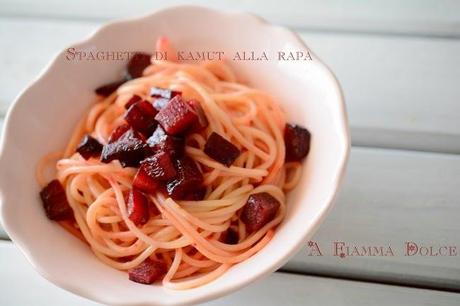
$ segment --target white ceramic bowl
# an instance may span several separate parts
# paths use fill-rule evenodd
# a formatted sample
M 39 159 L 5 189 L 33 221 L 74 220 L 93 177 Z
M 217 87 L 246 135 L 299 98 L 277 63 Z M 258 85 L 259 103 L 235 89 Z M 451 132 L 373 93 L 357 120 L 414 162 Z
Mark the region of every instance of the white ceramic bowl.
M 262 62 L 249 61 L 231 62 L 237 73 L 253 86 L 268 92 L 279 101 L 288 114 L 288 120 L 305 126 L 312 132 L 312 146 L 299 186 L 289 195 L 287 216 L 271 242 L 255 256 L 233 267 L 220 278 L 202 287 L 185 291 L 171 291 L 158 286 L 146 286 L 129 281 L 126 273 L 115 270 L 101 263 L 87 246 L 46 218 L 38 196 L 39 188 L 35 180 L 34 171 L 38 160 L 47 152 L 63 148 L 74 126 L 93 100 L 93 89 L 102 84 L 117 79 L 125 65 L 124 62 L 67 61 L 64 50 L 26 90 L 18 97 L 9 110 L 3 131 L 0 162 L 1 216 L 7 233 L 39 273 L 58 286 L 82 296 L 110 305 L 178 305 L 196 303 L 215 298 L 231 292 L 275 271 L 301 248 L 324 219 L 332 205 L 345 169 L 349 150 L 349 137 L 345 107 L 339 84 L 329 69 L 310 51 L 312 61 L 279 61 L 275 59 Z M 167 35 L 179 50 L 222 50 L 229 54 L 239 51 L 255 51 L 256 55 L 264 52 L 271 56 L 278 51 L 309 51 L 296 35 L 287 29 L 271 25 L 250 14 L 221 12 L 203 8 L 186 6 L 162 10 L 145 17 L 116 22 L 104 26 L 87 39 L 72 46 L 81 51 L 112 50 L 131 50 L 152 51 L 158 35 Z

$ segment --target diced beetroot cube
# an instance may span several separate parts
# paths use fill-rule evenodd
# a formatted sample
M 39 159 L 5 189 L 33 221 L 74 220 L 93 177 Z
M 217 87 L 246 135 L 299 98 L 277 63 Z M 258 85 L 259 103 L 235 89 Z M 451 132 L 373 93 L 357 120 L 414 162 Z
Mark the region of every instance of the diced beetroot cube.
M 128 270 L 129 279 L 132 281 L 143 284 L 151 284 L 158 280 L 160 280 L 167 271 L 167 267 L 164 262 L 147 258 L 144 262 L 133 268 Z
M 94 138 L 89 135 L 85 135 L 84 137 L 78 146 L 76 150 L 85 160 L 87 160 L 91 157 L 94 157 L 99 156 L 102 150 L 102 145 Z
M 131 128 L 128 124 L 122 124 L 112 131 L 112 132 L 109 138 L 109 143 L 112 143 L 119 139 L 121 136 Z
M 149 176 L 146 172 L 143 166 L 141 165 L 136 174 L 133 181 L 133 188 L 140 190 L 140 191 L 148 193 L 153 194 L 158 190 L 160 183 L 154 179 Z
M 184 196 L 183 200 L 192 201 L 199 201 L 203 200 L 206 194 L 206 187 L 204 186 L 198 186 L 189 192 L 185 195 Z
M 64 188 L 58 180 L 54 179 L 46 186 L 41 190 L 40 195 L 46 214 L 49 219 L 59 221 L 71 219 L 73 218 L 73 211 L 68 202 Z
M 276 199 L 268 193 L 264 192 L 252 194 L 243 208 L 242 212 L 240 217 L 242 222 L 245 223 L 247 232 L 250 233 L 254 232 L 260 229 L 269 222 L 274 219 L 279 208 L 280 204 L 277 199 Z
M 145 101 L 141 101 L 135 103 L 129 108 L 125 114 L 124 118 L 133 129 L 144 134 L 149 135 L 153 132 L 156 126 L 155 116 L 157 112 L 154 108 L 150 102 Z
M 149 200 L 142 192 L 132 189 L 129 194 L 127 206 L 127 210 L 129 219 L 137 226 L 145 224 L 149 219 L 149 210 L 150 212 L 149 205 L 151 204 Z
M 166 186 L 168 195 L 170 195 L 173 199 L 178 200 L 182 200 L 186 198 L 187 194 L 191 192 L 198 187 L 202 186 L 203 180 L 202 174 L 195 163 L 191 158 L 187 156 L 183 156 L 182 158 L 176 161 L 177 177 L 169 182 Z
M 220 241 L 224 243 L 233 245 L 238 243 L 239 241 L 239 236 L 238 232 L 237 232 L 231 228 L 228 228 L 221 236 Z
M 208 156 L 217 161 L 228 167 L 231 165 L 240 154 L 240 150 L 230 142 L 223 137 L 217 133 L 213 132 L 209 137 L 205 145 L 204 151 Z
M 106 145 L 104 145 L 101 156 L 101 162 L 107 163 L 113 160 L 118 159 L 123 167 L 134 167 L 138 166 L 140 161 L 144 159 L 145 153 L 147 146 L 142 135 L 135 131 L 131 128 L 123 134 L 120 138 L 113 142 Z
M 140 53 L 135 53 L 131 58 L 128 64 L 127 69 L 127 79 L 132 79 L 137 78 L 142 76 L 143 74 L 144 69 L 151 64 L 151 55 L 146 53 L 138 52 Z
M 306 129 L 297 125 L 290 124 L 286 124 L 284 135 L 284 139 L 286 152 L 285 161 L 300 161 L 308 155 L 310 148 L 310 142 L 311 136 L 310 132 Z
M 154 155 L 145 159 L 141 162 L 141 166 L 150 177 L 156 180 L 161 181 L 165 181 L 173 179 L 177 174 L 174 163 L 169 154 L 163 151 L 159 151 Z
M 129 109 L 131 106 L 137 102 L 139 102 L 143 99 L 141 97 L 137 95 L 133 95 L 128 101 L 125 105 L 125 109 Z
M 176 91 L 168 89 L 157 87 L 153 87 L 152 89 L 151 87 L 150 95 L 151 97 L 160 98 L 165 98 L 169 100 L 178 95 L 182 96 L 181 95 L 183 94 L 179 91 Z
M 167 105 L 170 100 L 171 99 L 163 98 L 154 98 L 154 100 L 152 102 L 154 108 L 158 111 L 160 111 L 162 109 Z
M 103 85 L 95 89 L 95 93 L 98 95 L 105 97 L 107 97 L 111 95 L 114 92 L 126 81 L 123 80 L 119 80 L 121 81 L 118 81 Z
M 149 206 L 149 211 L 150 217 L 152 217 L 156 216 L 160 214 L 160 212 L 154 203 L 151 203 Z
M 168 134 L 173 135 L 177 135 L 183 133 L 193 125 L 198 120 L 198 116 L 194 109 L 181 98 L 182 97 L 178 95 L 169 101 L 169 102 L 163 109 L 159 111 L 155 118 L 158 122 Z
M 175 158 L 179 158 L 183 155 L 185 146 L 185 138 L 178 136 L 172 136 L 165 133 L 161 126 L 158 126 L 157 128 L 150 138 L 148 138 L 147 143 L 152 149 L 152 151 L 156 152 L 161 151 L 168 153 L 171 157 Z
M 209 123 L 203 109 L 202 108 L 199 101 L 194 100 L 190 100 L 186 102 L 195 110 L 195 111 L 198 116 L 198 120 L 191 126 L 191 132 L 198 132 L 204 129 L 208 126 Z

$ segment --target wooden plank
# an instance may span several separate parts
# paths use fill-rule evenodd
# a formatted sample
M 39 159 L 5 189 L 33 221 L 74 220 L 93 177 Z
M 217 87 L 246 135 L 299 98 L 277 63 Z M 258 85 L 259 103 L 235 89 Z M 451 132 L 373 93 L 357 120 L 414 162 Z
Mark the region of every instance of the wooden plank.
M 1 221 L 0 222 L 0 240 L 3 239 L 9 239 L 8 236 L 3 227 Z M 2 135 L 3 127 L 3 120 L 4 122 L 3 118 L 0 117 L 0 135 Z M 0 140 L 1 142 L 1 138 Z
M 410 38 L 332 33 L 304 32 L 300 34 L 308 44 L 336 73 L 343 87 L 348 107 L 353 144 L 363 146 L 372 146 L 443 152 L 460 153 L 460 131 L 458 127 L 460 108 L 457 98 L 460 94 L 460 87 L 456 85 L 460 77 L 460 70 L 452 68 L 460 66 L 460 40 L 444 39 Z M 4 113 L 8 105 L 26 84 L 33 79 L 52 57 L 57 52 L 73 42 L 82 38 L 98 26 L 97 22 L 77 22 L 0 18 L 0 45 L 3 55 L 0 59 L 0 67 L 9 73 L 0 74 L 0 82 L 4 85 L 0 94 L 0 113 Z M 32 52 L 29 46 L 34 46 Z
M 351 305 L 355 306 L 366 305 L 446 305 L 457 305 L 460 301 L 460 295 L 452 293 L 368 283 L 307 276 L 302 276 L 277 272 L 265 279 L 257 282 L 229 296 L 204 304 L 209 306 L 240 305 L 259 305 L 272 306 L 285 304 L 292 305 Z M 97 304 L 67 292 L 53 285 L 38 275 L 31 266 L 11 243 L 0 242 L 0 260 L 3 264 L 0 269 L 0 282 L 3 287 L 0 296 L 0 304 L 5 305 L 97 305 Z
M 96 24 L 92 23 L 68 22 L 55 22 L 20 19 L 2 19 L 0 21 L 0 47 L 1 53 L 0 62 L 0 66 L 3 72 L 0 75 L 0 83 L 3 84 L 0 94 L 0 114 L 4 115 L 9 105 L 14 99 L 31 81 L 35 79 L 38 75 L 54 57 L 60 51 L 72 43 L 82 39 L 96 28 Z
M 255 13 L 273 22 L 301 29 L 312 29 L 340 31 L 357 31 L 364 32 L 443 36 L 459 37 L 460 33 L 459 23 L 460 19 L 460 4 L 455 1 L 413 0 L 401 2 L 397 0 L 364 2 L 355 0 L 344 2 L 340 0 L 320 1 L 290 0 L 284 1 L 282 5 L 276 0 L 255 1 L 229 0 L 212 2 L 204 0 L 193 1 L 193 4 L 220 9 L 247 11 Z M 104 20 L 132 16 L 143 15 L 151 11 L 173 5 L 190 4 L 190 1 L 182 0 L 139 0 L 127 2 L 121 0 L 99 1 L 86 0 L 69 3 L 52 0 L 44 0 L 39 3 L 29 0 L 3 0 L 0 10 L 0 14 L 7 16 L 49 17 L 67 19 L 71 18 Z
M 456 102 L 460 93 L 460 89 L 457 85 L 460 78 L 460 62 L 460 40 L 440 39 L 343 34 L 325 34 L 310 32 L 302 32 L 301 36 L 308 45 L 330 66 L 337 76 L 343 88 L 349 114 L 353 145 L 393 148 L 460 153 L 460 131 L 458 123 L 460 118 L 460 104 Z
M 460 213 L 458 180 L 460 172 L 460 156 L 454 155 L 358 148 L 353 148 L 344 187 L 333 210 L 312 239 L 316 241 L 323 256 L 319 256 L 315 246 L 309 247 L 306 242 L 305 247 L 283 269 L 298 272 L 349 277 L 360 279 L 369 279 L 456 290 L 460 290 L 460 224 L 457 219 Z M 375 251 L 367 252 L 363 251 L 353 252 L 353 246 L 362 247 L 383 247 L 383 252 Z M 453 247 L 452 256 L 434 256 L 435 253 L 448 254 L 442 247 Z M 419 250 L 407 251 L 406 241 L 416 243 Z M 339 252 L 335 251 L 336 247 L 335 242 L 344 242 L 351 251 L 339 245 Z M 334 255 L 342 253 L 342 249 L 347 256 L 343 258 Z M 380 253 L 388 254 L 388 256 L 371 256 Z M 432 248 L 432 256 L 424 248 Z M 394 257 L 387 252 L 390 246 Z
M 85 305 L 100 305 L 85 299 L 77 296 L 59 288 L 47 281 L 38 274 L 27 261 L 23 255 L 19 252 L 11 242 L 0 241 L 0 259 L 2 263 L 0 267 L 1 274 L 0 279 L 2 286 L 0 297 L 0 305 L 34 305 L 39 306 L 66 305 L 70 306 Z

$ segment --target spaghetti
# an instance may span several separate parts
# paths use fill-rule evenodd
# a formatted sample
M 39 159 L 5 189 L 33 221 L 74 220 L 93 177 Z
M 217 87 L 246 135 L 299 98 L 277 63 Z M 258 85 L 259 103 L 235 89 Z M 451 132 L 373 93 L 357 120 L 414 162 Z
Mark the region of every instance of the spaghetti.
M 163 263 L 166 268 L 162 277 L 163 286 L 173 289 L 187 289 L 203 285 L 217 278 L 228 270 L 231 266 L 247 259 L 267 245 L 274 234 L 277 226 L 283 219 L 286 209 L 285 192 L 295 187 L 300 177 L 301 165 L 299 160 L 286 162 L 286 149 L 285 136 L 286 120 L 284 111 L 266 93 L 239 83 L 232 69 L 223 62 L 206 62 L 198 64 L 179 63 L 173 59 L 168 61 L 153 60 L 144 70 L 142 76 L 125 82 L 114 92 L 92 106 L 85 118 L 80 121 L 63 153 L 53 153 L 45 157 L 37 169 L 38 181 L 42 187 L 46 186 L 45 169 L 51 162 L 57 169 L 56 178 L 64 188 L 67 200 L 73 213 L 74 220 L 60 220 L 61 225 L 90 246 L 95 255 L 103 262 L 119 270 L 135 269 L 147 260 Z M 205 129 L 186 135 L 185 152 L 196 164 L 203 176 L 204 198 L 197 200 L 176 200 L 161 191 L 146 194 L 150 202 L 151 215 L 144 224 L 139 226 L 129 216 L 127 195 L 133 187 L 133 181 L 137 171 L 136 167 L 125 167 L 117 160 L 106 163 L 95 157 L 85 159 L 76 150 L 84 134 L 90 135 L 102 145 L 107 146 L 113 131 L 124 123 L 125 104 L 135 95 L 146 101 L 153 101 L 149 91 L 153 87 L 163 88 L 182 93 L 184 99 L 198 101 L 209 124 Z M 253 232 L 247 230 L 248 226 L 241 214 L 251 195 L 268 194 L 279 203 L 279 207 L 268 222 Z M 227 166 L 210 157 L 205 151 L 207 140 L 214 131 L 236 147 L 240 153 L 231 165 Z M 166 38 L 161 38 L 157 44 L 157 50 L 174 53 Z M 233 234 L 233 242 L 229 243 L 228 236 Z

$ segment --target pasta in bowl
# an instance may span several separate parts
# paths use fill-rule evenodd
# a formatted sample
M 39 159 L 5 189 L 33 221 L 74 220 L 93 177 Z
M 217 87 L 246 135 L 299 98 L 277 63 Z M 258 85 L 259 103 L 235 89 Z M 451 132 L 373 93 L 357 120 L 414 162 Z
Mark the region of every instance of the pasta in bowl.
M 144 18 L 112 23 L 104 27 L 87 40 L 71 47 L 84 53 L 93 50 L 121 50 L 130 46 L 143 53 L 152 53 L 155 39 L 164 34 L 178 50 L 223 50 L 228 55 L 242 49 L 256 51 L 310 52 L 312 61 L 228 61 L 223 65 L 191 63 L 190 68 L 214 75 L 218 80 L 201 79 L 200 72 L 183 72 L 186 62 L 165 61 L 142 69 L 142 75 L 126 82 L 123 75 L 127 61 L 68 61 L 68 48 L 58 56 L 39 79 L 26 89 L 14 103 L 6 118 L 0 155 L 1 176 L 0 181 L 2 222 L 10 237 L 42 275 L 60 287 L 103 303 L 117 305 L 175 305 L 195 303 L 222 296 L 276 270 L 300 249 L 323 220 L 331 207 L 342 177 L 348 155 L 349 139 L 343 99 L 337 81 L 320 60 L 293 34 L 285 29 L 269 25 L 249 14 L 220 12 L 196 7 L 179 7 L 160 11 Z M 300 168 L 300 160 L 286 161 L 284 139 L 305 135 L 303 127 L 312 133 L 310 149 Z M 151 144 L 173 149 L 184 140 L 181 158 L 149 155 Z M 144 78 L 155 78 L 156 69 L 169 69 L 176 82 L 142 84 Z M 139 188 L 130 192 L 142 167 L 154 174 L 139 175 L 138 186 L 159 188 L 160 192 L 153 193 Z M 249 203 L 253 212 L 261 208 L 268 223 L 250 221 L 256 214 L 242 211 Z M 237 122 L 232 124 L 243 139 L 235 137 L 225 119 L 230 117 Z M 200 89 L 213 96 L 211 104 L 199 94 Z M 181 120 L 172 120 L 172 110 L 181 110 Z M 156 163 L 169 170 L 162 174 L 156 174 Z M 254 115 L 253 104 L 244 101 L 266 106 Z M 146 273 L 135 272 L 147 259 Z M 171 110 L 157 110 L 165 99 Z M 38 184 L 34 172 L 38 164 L 41 176 Z M 143 285 L 128 280 L 130 274 L 139 282 L 155 284 Z M 117 150 L 129 143 L 129 153 Z M 94 167 L 99 167 L 97 175 L 87 175 Z M 75 235 L 70 234 L 49 218 L 54 219 Z M 250 174 L 242 175 L 239 168 L 248 168 Z M 168 177 L 156 185 L 157 175 Z M 264 108 L 272 120 L 264 121 Z M 285 135 L 287 121 L 298 124 L 290 126 Z M 110 136 L 119 128 L 119 138 Z M 220 32 L 207 31 L 217 25 Z M 213 108 L 215 102 L 226 113 Z M 248 153 L 251 142 L 257 149 Z M 237 99 L 228 99 L 230 95 L 242 96 Z M 95 99 L 95 87 L 101 97 Z M 56 173 L 47 173 L 47 169 L 56 169 Z M 213 215 L 213 210 L 221 210 L 221 214 Z M 93 206 L 96 194 L 100 201 Z M 123 131 L 125 123 L 131 127 Z M 59 155 L 48 154 L 57 150 Z M 117 81 L 106 86 L 100 84 Z M 42 189 L 42 202 L 38 195 Z M 169 179 L 178 178 L 174 184 Z
M 95 90 L 100 97 L 76 128 L 64 153 L 54 152 L 52 156 L 59 156 L 59 160 L 53 164 L 57 170 L 57 178 L 46 184 L 42 170 L 49 161 L 48 154 L 39 166 L 37 175 L 40 185 L 44 186 L 40 194 L 47 216 L 87 243 L 102 262 L 121 270 L 128 270 L 130 279 L 136 282 L 148 284 L 160 279 L 165 287 L 173 289 L 186 289 L 199 286 L 213 280 L 231 267 L 253 255 L 270 241 L 276 227 L 284 217 L 286 209 L 285 192 L 297 185 L 301 171 L 300 161 L 308 155 L 310 144 L 310 134 L 307 129 L 286 123 L 284 111 L 268 94 L 237 82 L 236 74 L 222 61 L 206 61 L 197 65 L 180 63 L 173 48 L 166 37 L 159 37 L 156 52 L 169 51 L 171 60 L 152 60 L 151 54 L 137 52 L 128 63 L 127 82 L 104 85 Z

